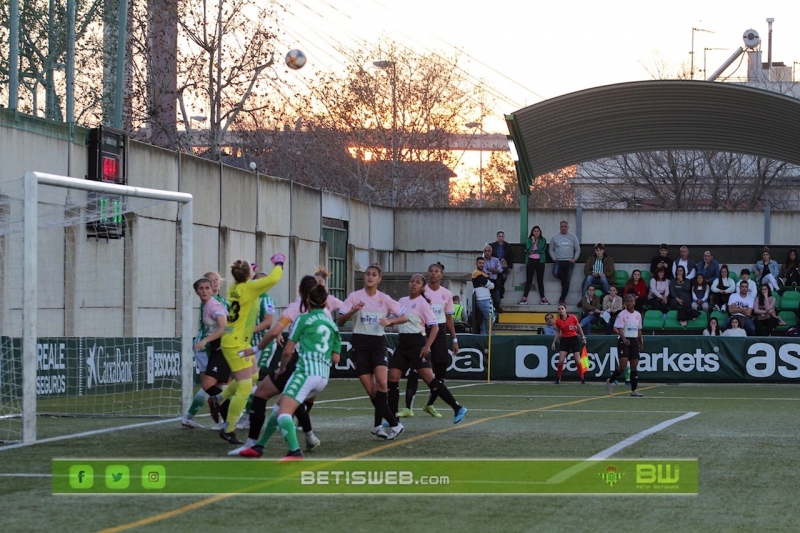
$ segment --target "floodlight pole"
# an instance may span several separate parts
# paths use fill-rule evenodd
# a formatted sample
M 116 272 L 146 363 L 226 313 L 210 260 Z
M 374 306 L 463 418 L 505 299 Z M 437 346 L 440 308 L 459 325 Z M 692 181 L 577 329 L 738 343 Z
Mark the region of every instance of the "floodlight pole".
M 19 64 L 19 0 L 10 0 L 10 12 L 9 31 L 10 35 L 9 70 L 9 95 L 8 108 L 12 110 L 16 110 L 18 106 Z

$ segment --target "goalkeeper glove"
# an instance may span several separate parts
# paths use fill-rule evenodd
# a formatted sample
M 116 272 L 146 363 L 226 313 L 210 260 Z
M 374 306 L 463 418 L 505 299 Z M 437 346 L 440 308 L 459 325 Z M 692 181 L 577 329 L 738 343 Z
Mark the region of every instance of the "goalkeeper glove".
M 273 255 L 271 259 L 270 259 L 273 264 L 277 266 L 281 266 L 285 263 L 286 259 L 285 255 L 279 253 L 274 255 Z

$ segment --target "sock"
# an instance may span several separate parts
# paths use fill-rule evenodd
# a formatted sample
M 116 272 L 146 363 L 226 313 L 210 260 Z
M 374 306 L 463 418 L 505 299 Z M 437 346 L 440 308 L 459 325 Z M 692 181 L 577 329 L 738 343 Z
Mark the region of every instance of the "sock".
M 208 397 L 207 392 L 201 389 L 195 395 L 189 408 L 187 412 L 192 418 L 207 401 Z
M 238 386 L 238 381 L 233 381 L 224 389 L 222 391 L 219 395 L 219 403 L 221 404 L 232 397 L 236 393 Z
M 281 432 L 289 447 L 289 451 L 292 452 L 300 449 L 297 438 L 296 427 L 294 423 L 292 415 L 284 413 L 284 414 L 279 415 L 277 419 Z
M 278 408 L 277 403 L 273 408 L 272 412 L 270 416 L 267 421 L 266 426 L 262 435 L 258 440 L 256 444 L 258 446 L 264 447 L 268 441 L 278 428 L 277 415 Z
M 252 383 L 252 378 L 246 378 L 248 379 L 238 380 L 233 383 L 237 383 L 234 394 L 231 398 L 228 414 L 226 417 L 227 424 L 226 433 L 232 433 L 235 429 L 235 425 L 243 411 L 248 398 Z
M 373 404 L 375 408 L 374 413 L 374 419 L 375 423 L 374 426 L 379 426 L 384 418 L 389 422 L 390 426 L 393 427 L 397 425 L 397 420 L 393 413 L 390 412 L 388 407 L 387 392 L 376 391 L 375 396 L 373 400 Z
M 295 411 L 294 415 L 297 417 L 299 424 L 303 430 L 303 431 L 307 432 L 312 430 L 311 422 L 306 403 L 301 403 Z
M 630 379 L 631 383 L 631 391 L 635 391 L 637 389 L 638 383 L 638 369 L 632 367 Z
M 434 379 L 429 385 L 432 394 L 436 394 L 444 400 L 454 411 L 457 414 L 462 407 L 453 396 L 441 379 Z
M 397 413 L 399 408 L 399 382 L 393 382 L 389 381 L 388 384 L 388 404 L 390 412 Z
M 253 393 L 251 393 L 248 397 L 245 406 L 243 410 L 244 415 L 249 417 L 250 410 L 255 397 Z
M 406 406 L 410 411 L 413 407 L 414 398 L 418 389 L 418 384 L 419 378 L 418 373 L 414 372 L 409 372 L 407 379 L 405 395 L 405 402 Z
M 253 399 L 250 411 L 250 420 L 249 437 L 255 440 L 258 439 L 266 417 L 266 408 L 267 400 L 256 396 Z
M 558 362 L 557 365 L 557 379 L 561 380 L 562 376 L 563 368 L 563 364 L 562 362 Z
M 219 408 L 220 410 L 220 414 L 221 420 L 226 421 L 228 420 L 228 414 L 230 406 L 231 405 L 230 400 L 228 400 L 221 404 Z

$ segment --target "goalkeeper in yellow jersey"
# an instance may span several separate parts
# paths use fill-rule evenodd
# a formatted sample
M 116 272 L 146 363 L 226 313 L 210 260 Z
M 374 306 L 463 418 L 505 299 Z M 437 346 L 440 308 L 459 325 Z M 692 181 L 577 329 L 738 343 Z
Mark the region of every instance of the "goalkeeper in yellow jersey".
M 270 259 L 275 266 L 267 277 L 250 282 L 254 274 L 249 262 L 239 259 L 231 265 L 231 273 L 235 282 L 229 289 L 227 297 L 229 303 L 227 323 L 221 339 L 221 349 L 233 375 L 233 381 L 223 392 L 211 398 L 217 406 L 230 398 L 227 421 L 227 427 L 220 430 L 220 437 L 232 444 L 243 444 L 236 436 L 234 431 L 236 422 L 244 409 L 251 391 L 253 374 L 257 372 L 255 356 L 245 354 L 251 346 L 251 339 L 258 311 L 258 301 L 260 295 L 274 286 L 282 277 L 285 255 L 277 254 Z

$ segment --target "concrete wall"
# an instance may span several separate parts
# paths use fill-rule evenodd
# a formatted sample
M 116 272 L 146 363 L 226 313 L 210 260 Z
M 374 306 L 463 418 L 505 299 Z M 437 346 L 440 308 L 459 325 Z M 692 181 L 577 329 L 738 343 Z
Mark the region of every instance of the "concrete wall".
M 289 257 L 284 278 L 271 293 L 281 308 L 295 297 L 298 280 L 324 259 L 326 247 L 320 244 L 322 217 L 345 222 L 348 230 L 348 287 L 355 288 L 355 274 L 377 260 L 387 272 L 423 272 L 434 262 L 443 262 L 454 292 L 468 299 L 471 292 L 467 274 L 474 269 L 474 260 L 485 243 L 494 241 L 497 230 L 505 231 L 508 242 L 520 242 L 519 211 L 512 209 L 398 209 L 376 206 L 278 179 L 137 143 L 129 144 L 129 184 L 136 186 L 181 191 L 193 194 L 194 246 L 192 261 L 195 279 L 210 269 L 229 277 L 229 264 L 239 256 L 257 262 L 262 269 L 270 269 L 269 258 L 278 251 Z M 171 257 L 179 232 L 176 206 L 163 204 L 138 215 L 133 232 L 124 239 L 109 242 L 87 239 L 85 228 L 43 231 L 40 252 L 40 335 L 173 335 L 182 318 L 176 312 L 175 288 L 179 269 Z M 797 245 L 796 227 L 800 227 L 800 212 L 669 212 L 634 210 L 531 210 L 528 228 L 538 224 L 548 240 L 564 218 L 584 244 L 651 245 L 666 242 L 713 248 L 716 257 L 724 261 L 724 246 L 762 246 L 769 235 L 770 245 Z M 87 131 L 78 129 L 72 142 L 67 129 L 41 120 L 10 125 L 6 111 L 0 112 L 0 196 L 9 190 L 5 181 L 18 179 L 29 169 L 82 178 L 88 171 Z M 18 335 L 21 330 L 21 240 L 16 236 L 0 237 L 0 334 Z M 0 219 L 5 226 L 20 215 L 18 204 L 0 208 Z M 506 289 L 525 283 L 524 266 L 518 265 Z M 552 302 L 557 295 L 557 284 L 547 269 L 546 290 Z M 576 292 L 583 275 L 579 264 L 572 280 Z M 649 257 L 622 266 L 629 269 L 642 265 Z

